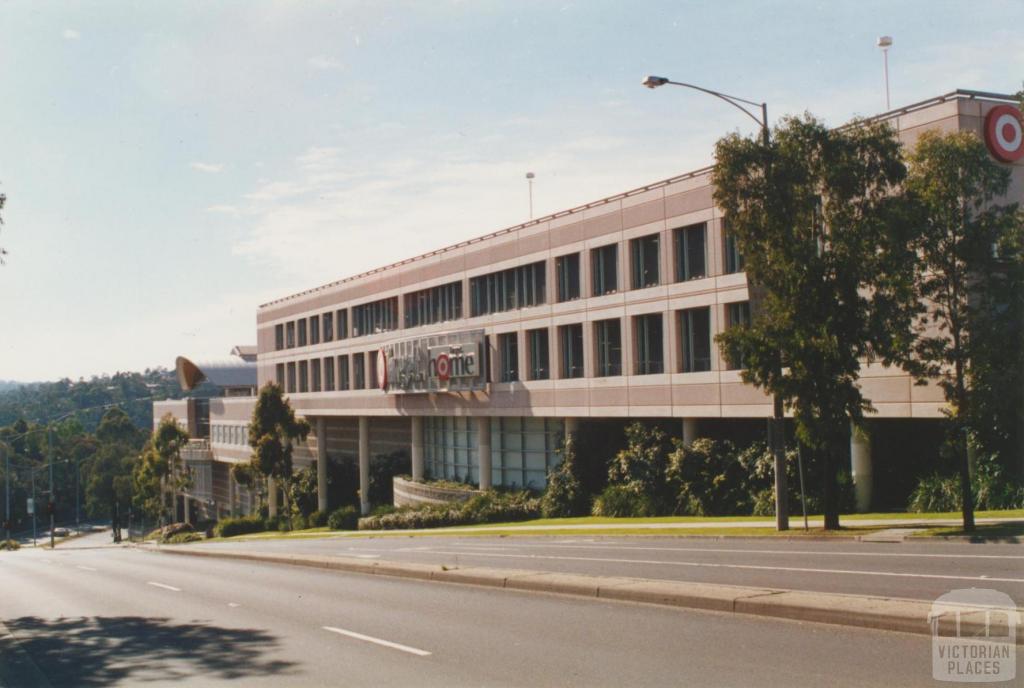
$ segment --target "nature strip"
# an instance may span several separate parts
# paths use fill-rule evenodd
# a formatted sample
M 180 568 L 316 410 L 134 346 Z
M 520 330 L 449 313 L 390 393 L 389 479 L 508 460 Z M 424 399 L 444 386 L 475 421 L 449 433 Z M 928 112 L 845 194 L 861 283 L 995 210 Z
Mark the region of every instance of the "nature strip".
M 677 581 L 480 567 L 453 567 L 441 565 L 358 559 L 332 556 L 212 550 L 193 547 L 143 546 L 142 549 L 170 554 L 295 565 L 348 572 L 526 591 L 532 591 L 714 611 L 727 612 L 927 635 L 932 634 L 928 618 L 932 605 L 928 601 Z M 984 614 L 961 619 L 961 633 L 964 637 L 985 634 Z M 1024 634 L 1017 634 L 1016 643 L 1024 646 Z

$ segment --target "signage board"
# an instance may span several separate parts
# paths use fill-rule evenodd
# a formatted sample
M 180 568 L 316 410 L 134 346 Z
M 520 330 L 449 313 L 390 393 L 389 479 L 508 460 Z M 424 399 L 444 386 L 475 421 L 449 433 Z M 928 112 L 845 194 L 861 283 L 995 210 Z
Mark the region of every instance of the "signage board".
M 984 136 L 986 144 L 990 152 L 997 160 L 1008 163 L 1014 162 L 1024 157 L 1024 128 L 1022 124 L 1020 111 L 1015 107 L 1007 105 L 1001 105 L 992 108 L 987 114 L 985 121 Z
M 27 498 L 27 515 L 34 515 L 35 511 L 34 504 L 34 498 Z
M 471 391 L 483 389 L 486 384 L 484 353 L 485 340 L 483 330 L 444 333 L 387 344 L 379 350 L 377 361 L 378 381 L 382 390 L 389 393 L 418 393 Z

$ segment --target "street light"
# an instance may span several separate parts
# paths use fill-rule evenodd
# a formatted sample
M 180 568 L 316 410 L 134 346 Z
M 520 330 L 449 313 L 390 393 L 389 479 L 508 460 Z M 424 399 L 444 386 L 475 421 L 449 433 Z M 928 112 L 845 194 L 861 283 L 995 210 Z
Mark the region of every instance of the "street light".
M 886 100 L 886 110 L 891 109 L 890 100 L 890 94 L 887 56 L 888 50 L 893 45 L 893 40 L 891 36 L 880 36 L 877 40 L 877 46 L 883 51 L 884 77 Z
M 784 410 L 782 398 L 776 394 L 773 398 L 773 417 L 769 427 L 770 442 L 774 458 L 774 466 L 776 475 L 775 486 L 777 530 L 789 530 L 788 511 L 782 508 L 786 495 L 785 451 L 784 434 Z M 770 132 L 767 114 L 767 106 L 765 102 L 759 103 L 702 87 L 687 83 L 674 81 L 662 76 L 647 75 L 642 81 L 642 85 L 652 90 L 665 85 L 674 85 L 706 93 L 727 102 L 755 121 L 761 127 L 763 143 L 767 152 L 770 142 Z M 752 106 L 761 110 L 759 116 L 743 105 Z M 766 158 L 766 176 L 770 174 L 770 158 Z

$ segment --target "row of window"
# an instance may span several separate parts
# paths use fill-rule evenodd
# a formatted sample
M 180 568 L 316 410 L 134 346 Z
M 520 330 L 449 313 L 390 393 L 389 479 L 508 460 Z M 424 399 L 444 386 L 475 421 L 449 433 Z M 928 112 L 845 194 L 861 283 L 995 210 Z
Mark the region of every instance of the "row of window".
M 352 327 L 349 331 L 348 310 L 343 309 L 275 325 L 275 349 L 280 350 L 396 330 L 399 326 L 398 296 L 352 307 Z M 547 302 L 546 261 L 540 261 L 471 278 L 469 282 L 470 316 L 474 317 L 539 305 Z M 404 295 L 404 327 L 409 328 L 461 319 L 463 315 L 462 280 Z M 707 229 L 706 222 L 673 230 L 674 281 L 678 282 L 707 277 Z M 629 241 L 631 289 L 643 289 L 666 282 L 661 273 L 661 235 L 656 233 Z M 620 291 L 618 242 L 590 249 L 591 284 L 590 296 L 600 296 Z M 573 253 L 555 257 L 556 302 L 572 301 L 581 297 L 581 253 Z M 745 264 L 733 239 L 725 234 L 723 245 L 725 273 L 741 272 Z
M 235 425 L 211 424 L 210 430 L 211 434 L 210 438 L 213 443 L 228 444 L 243 446 L 248 445 L 248 427 L 243 425 Z
M 377 352 L 357 353 L 276 364 L 276 382 L 288 393 L 377 389 Z M 552 377 L 550 336 L 548 327 L 524 332 L 526 351 L 526 376 L 520 373 L 519 332 L 499 334 L 496 341 L 499 381 L 546 380 Z M 679 373 L 711 371 L 712 351 L 711 307 L 699 307 L 675 311 L 675 323 L 679 339 Z M 654 313 L 630 317 L 634 348 L 632 375 L 663 374 L 666 370 L 664 346 L 664 313 Z M 595 377 L 624 375 L 621 317 L 592 322 L 594 338 Z M 584 378 L 584 323 L 557 326 L 558 378 Z M 750 323 L 750 302 L 726 303 L 727 328 Z M 738 369 L 744 365 L 739 355 L 725 355 L 726 369 Z

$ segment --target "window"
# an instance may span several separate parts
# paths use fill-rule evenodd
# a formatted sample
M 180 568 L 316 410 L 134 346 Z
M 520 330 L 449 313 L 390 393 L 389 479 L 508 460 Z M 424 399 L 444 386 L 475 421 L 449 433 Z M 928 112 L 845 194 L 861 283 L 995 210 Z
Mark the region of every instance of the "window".
M 530 380 L 545 380 L 549 378 L 550 374 L 548 331 L 547 329 L 528 330 L 527 335 L 529 347 L 529 358 Z
M 557 285 L 557 302 L 564 302 L 580 298 L 580 257 L 578 253 L 557 257 L 555 262 Z
M 287 362 L 287 393 L 295 393 L 296 389 L 296 367 L 294 362 Z
M 349 334 L 348 329 L 348 313 L 347 309 L 341 309 L 336 312 L 337 320 L 337 339 L 342 340 L 348 338 Z
M 498 335 L 499 359 L 501 367 L 499 377 L 501 382 L 514 382 L 519 380 L 518 361 L 518 333 L 513 332 Z
M 729 274 L 741 272 L 744 268 L 744 259 L 738 248 L 735 238 L 726 231 L 723 238 L 724 268 L 725 273 Z
M 378 360 L 376 351 L 366 352 L 365 356 L 368 362 L 368 388 L 373 389 L 379 389 L 378 371 L 377 366 Z
M 456 281 L 451 283 L 406 294 L 404 298 L 405 312 L 405 324 L 407 328 L 459 319 L 462 315 L 462 281 Z
M 342 355 L 337 357 L 338 369 L 338 391 L 347 391 L 350 387 L 350 380 L 349 355 Z
M 593 296 L 600 296 L 618 291 L 617 266 L 617 244 L 609 244 L 609 245 L 591 250 Z
M 584 376 L 583 350 L 583 329 L 582 324 L 572 324 L 558 327 L 560 352 L 560 377 L 564 379 L 569 378 L 580 378 Z
M 726 304 L 726 310 L 727 328 L 748 326 L 751 321 L 750 305 L 748 301 L 744 302 L 737 302 Z M 744 358 L 741 351 L 735 349 L 731 349 L 725 353 L 727 369 L 732 370 L 744 368 L 745 366 Z
M 286 323 L 286 348 L 295 348 L 295 321 L 290 322 Z
M 284 349 L 284 324 L 279 324 L 275 326 L 275 350 L 280 350 Z
M 675 278 L 677 282 L 706 277 L 706 223 L 674 229 L 675 255 Z
M 596 373 L 597 377 L 617 376 L 622 374 L 621 324 L 619 318 L 594 322 L 595 331 L 597 362 L 597 369 Z
M 305 393 L 309 391 L 308 382 L 309 382 L 308 367 L 307 361 L 299 361 L 299 393 Z
M 397 328 L 398 318 L 398 300 L 396 296 L 385 299 L 352 307 L 352 336 L 356 337 L 391 331 Z
M 363 353 L 353 354 L 353 389 L 365 389 L 366 378 L 365 373 L 365 357 Z
M 327 357 L 323 359 L 324 391 L 335 391 L 335 376 L 334 357 Z
M 307 320 L 304 318 L 297 320 L 298 340 L 298 346 L 302 347 L 307 345 Z
M 310 361 L 311 379 L 311 392 L 321 392 L 321 363 L 320 359 L 314 359 Z
M 640 375 L 664 373 L 662 322 L 662 314 L 657 313 L 634 317 L 634 323 L 636 346 L 636 374 Z
M 543 304 L 545 300 L 546 274 L 544 261 L 471 278 L 470 283 L 471 313 L 473 317 Z
M 283 390 L 285 387 L 285 367 L 283 363 L 276 365 L 276 384 Z
M 683 310 L 679 311 L 681 350 L 681 361 L 680 370 L 685 373 L 707 371 L 711 371 L 711 340 L 710 307 L 703 307 Z
M 315 345 L 320 343 L 320 320 L 318 316 L 314 316 L 309 319 L 310 333 L 310 344 Z
M 639 289 L 659 285 L 659 253 L 660 235 L 654 234 L 644 237 L 631 240 L 630 245 L 632 272 L 632 289 Z

